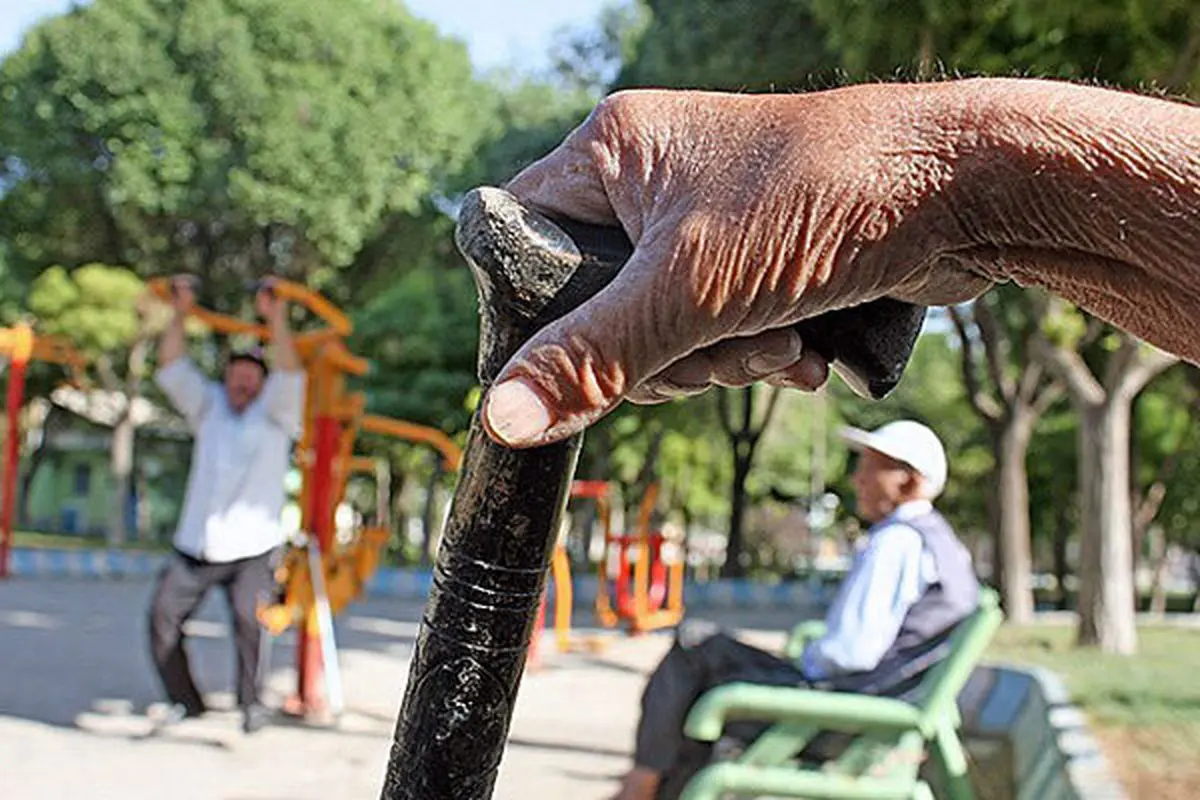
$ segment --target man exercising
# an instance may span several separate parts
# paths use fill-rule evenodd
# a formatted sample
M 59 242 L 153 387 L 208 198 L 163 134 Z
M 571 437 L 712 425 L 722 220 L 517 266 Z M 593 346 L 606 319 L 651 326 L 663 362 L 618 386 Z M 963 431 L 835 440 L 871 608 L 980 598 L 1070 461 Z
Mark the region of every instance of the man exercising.
M 246 734 L 259 730 L 269 717 L 262 703 L 259 658 L 262 633 L 255 612 L 271 590 L 273 559 L 284 539 L 280 516 L 285 499 L 284 478 L 289 467 L 291 444 L 302 432 L 305 380 L 287 320 L 287 305 L 271 291 L 269 281 L 255 295 L 256 312 L 268 323 L 274 354 L 273 370 L 256 350 L 230 356 L 220 383 L 209 380 L 187 356 L 184 321 L 195 301 L 191 281 L 178 277 L 172 281 L 173 317 L 160 340 L 156 381 L 194 433 L 194 447 L 186 494 L 173 542 L 174 552 L 159 576 L 150 607 L 149 623 L 152 658 L 170 705 L 161 726 L 204 714 L 207 707 L 192 677 L 185 648 L 184 625 L 197 610 L 210 589 L 221 586 L 231 607 L 237 660 L 236 694 Z

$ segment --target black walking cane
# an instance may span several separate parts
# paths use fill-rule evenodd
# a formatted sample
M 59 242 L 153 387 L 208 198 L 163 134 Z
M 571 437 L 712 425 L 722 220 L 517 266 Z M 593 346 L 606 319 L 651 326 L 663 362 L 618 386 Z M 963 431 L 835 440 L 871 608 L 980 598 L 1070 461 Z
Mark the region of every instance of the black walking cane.
M 472 421 L 461 473 L 437 556 L 433 582 L 416 644 L 381 795 L 383 800 L 486 800 L 491 797 L 509 728 L 552 550 L 583 435 L 542 447 L 514 451 L 489 439 L 477 415 Z M 511 195 L 499 189 L 481 188 L 468 193 L 461 208 L 455 241 L 473 269 L 479 288 L 481 323 L 478 371 L 485 391 L 514 352 L 537 331 L 593 296 L 616 275 L 633 248 L 621 230 L 550 219 L 522 207 Z M 900 381 L 926 310 L 887 299 L 826 315 L 798 324 L 805 345 L 820 351 L 858 392 L 881 398 Z

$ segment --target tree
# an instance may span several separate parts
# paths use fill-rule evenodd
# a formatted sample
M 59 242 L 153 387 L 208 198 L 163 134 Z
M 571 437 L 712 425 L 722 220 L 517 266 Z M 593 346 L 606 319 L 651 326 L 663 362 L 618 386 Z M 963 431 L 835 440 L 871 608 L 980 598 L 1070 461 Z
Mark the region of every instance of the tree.
M 948 309 L 961 347 L 962 377 L 969 402 L 988 430 L 994 456 L 993 503 L 1000 583 L 1008 621 L 1019 626 L 1032 621 L 1034 608 L 1031 579 L 1032 569 L 1028 478 L 1026 468 L 1027 449 L 1039 417 L 1062 395 L 1062 384 L 1045 378 L 1043 365 L 1026 357 L 1027 341 L 1036 329 L 1037 315 L 1028 311 L 1025 299 L 1014 286 L 995 290 L 964 308 L 954 307 Z
M 595 23 L 575 28 L 566 28 L 558 31 L 550 51 L 552 81 L 571 92 L 581 91 L 595 98 L 602 96 L 614 83 L 623 65 L 631 62 L 636 56 L 638 46 L 650 20 L 649 8 L 638 2 L 627 2 L 602 6 Z
M 718 0 L 644 0 L 641 4 L 649 13 L 649 20 L 642 22 L 641 34 L 629 45 L 629 54 L 615 81 L 614 87 L 661 86 L 748 91 L 766 91 L 790 89 L 811 85 L 815 73 L 830 62 L 823 43 L 823 34 L 815 22 L 809 4 L 788 0 L 765 0 L 753 3 L 731 3 Z
M 546 82 L 501 75 L 493 78 L 490 85 L 494 99 L 490 109 L 492 121 L 479 145 L 477 156 L 454 178 L 453 186 L 462 191 L 481 184 L 493 184 L 507 180 L 528 164 L 552 150 L 577 125 L 583 121 L 594 105 L 595 99 L 588 91 L 578 88 L 564 90 Z
M 1159 613 L 1166 611 L 1166 595 L 1163 581 L 1168 545 L 1172 543 L 1191 544 L 1188 529 L 1157 523 L 1160 518 L 1179 519 L 1170 509 L 1177 508 L 1180 495 L 1190 495 L 1196 479 L 1194 454 L 1200 429 L 1195 420 L 1200 407 L 1200 372 L 1193 368 L 1188 370 L 1172 370 L 1151 385 L 1136 398 L 1133 409 L 1133 430 L 1131 456 L 1132 547 L 1136 563 L 1146 559 L 1152 576 L 1150 610 Z
M 1080 509 L 1078 485 L 1078 416 L 1069 404 L 1057 404 L 1039 420 L 1028 452 L 1027 463 L 1029 489 L 1031 538 L 1035 544 L 1042 542 L 1048 545 L 1051 570 L 1056 580 L 1058 609 L 1067 610 L 1073 607 L 1070 589 L 1072 578 L 1071 542 L 1078 540 L 1076 534 L 1080 526 Z
M 201 0 L 168 4 L 153 0 L 97 0 L 36 27 L 0 71 L 5 113 L 0 120 L 0 177 L 6 189 L 0 210 L 0 237 L 8 240 L 22 267 L 35 273 L 51 262 L 71 267 L 94 261 L 128 264 L 141 275 L 182 269 L 200 273 L 239 297 L 244 279 L 270 272 L 303 279 L 320 288 L 346 267 L 388 214 L 417 212 L 423 199 L 471 156 L 487 108 L 482 87 L 473 80 L 465 48 L 408 14 L 401 4 L 334 0 L 295 3 L 284 0 Z
M 1132 511 L 1130 500 L 1130 455 L 1131 407 L 1134 399 L 1153 378 L 1179 359 L 1150 348 L 1128 334 L 1111 333 L 1103 339 L 1108 353 L 1098 375 L 1079 350 L 1080 341 L 1098 340 L 1101 324 L 1093 319 L 1086 325 L 1090 330 L 1080 335 L 1081 318 L 1073 316 L 1063 303 L 1055 302 L 1042 329 L 1032 340 L 1034 356 L 1065 385 L 1080 418 L 1079 475 L 1082 526 L 1078 641 L 1084 645 L 1096 645 L 1106 652 L 1133 654 L 1137 646 L 1133 596 Z
M 730 497 L 730 518 L 726 551 L 726 559 L 721 572 L 722 577 L 738 577 L 743 574 L 744 566 L 741 561 L 745 532 L 743 527 L 747 496 L 746 483 L 753 465 L 756 452 L 763 435 L 771 423 L 781 391 L 775 387 L 750 386 L 738 389 L 717 388 L 718 419 L 729 441 L 733 473 Z M 756 401 L 762 401 L 761 410 L 756 419 Z
M 464 433 L 469 423 L 468 395 L 476 385 L 476 346 L 478 338 L 478 319 L 474 281 L 465 266 L 453 268 L 423 268 L 404 273 L 392 286 L 354 314 L 355 330 L 349 343 L 355 351 L 372 354 L 372 372 L 357 383 L 367 390 L 370 411 L 436 427 L 450 434 Z
M 130 269 L 99 264 L 88 264 L 70 272 L 61 266 L 53 266 L 43 272 L 32 285 L 29 300 L 30 309 L 38 317 L 40 329 L 45 333 L 61 335 L 71 339 L 93 367 L 93 371 L 100 384 L 119 403 L 112 431 L 110 460 L 113 494 L 108 532 L 108 543 L 119 546 L 127 537 L 126 511 L 133 492 L 132 479 L 137 419 L 134 414 L 135 404 L 141 398 L 150 330 L 140 320 L 137 307 L 145 285 Z

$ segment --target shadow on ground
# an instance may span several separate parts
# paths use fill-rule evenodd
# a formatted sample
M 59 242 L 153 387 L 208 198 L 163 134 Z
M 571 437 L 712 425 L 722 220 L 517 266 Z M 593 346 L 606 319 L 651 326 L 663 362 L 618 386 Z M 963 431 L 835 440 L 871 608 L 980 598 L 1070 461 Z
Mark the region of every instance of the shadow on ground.
M 13 579 L 0 584 L 0 653 L 4 653 L 4 680 L 0 681 L 0 716 L 20 718 L 55 726 L 77 727 L 81 714 L 109 717 L 140 715 L 161 698 L 149 654 L 146 621 L 152 583 L 145 580 L 118 582 Z M 224 595 L 214 590 L 189 625 L 189 657 L 198 683 L 218 711 L 230 708 L 233 685 L 234 656 Z M 378 599 L 361 603 L 353 616 L 338 620 L 336 628 L 340 652 L 368 651 L 396 656 L 398 666 L 407 661 L 414 641 L 421 609 L 418 604 Z M 290 631 L 273 642 L 269 664 L 272 688 L 279 687 L 278 672 L 291 672 L 295 644 Z

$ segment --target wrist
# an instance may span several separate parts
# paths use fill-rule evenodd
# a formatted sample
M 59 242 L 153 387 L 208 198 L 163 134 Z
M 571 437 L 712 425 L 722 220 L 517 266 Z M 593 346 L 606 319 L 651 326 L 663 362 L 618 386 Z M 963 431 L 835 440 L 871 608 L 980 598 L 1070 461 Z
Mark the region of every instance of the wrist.
M 937 121 L 926 129 L 932 147 L 944 155 L 950 174 L 943 193 L 958 221 L 958 245 L 1073 249 L 1148 267 L 1129 237 L 1151 240 L 1170 230 L 1173 236 L 1195 233 L 1195 213 L 1190 226 L 1172 226 L 1167 220 L 1182 211 L 1193 212 L 1200 192 L 1200 166 L 1194 154 L 1200 143 L 1196 130 L 1200 112 L 1192 107 L 1119 91 L 1044 80 L 1001 78 L 985 78 L 926 85 L 929 119 Z M 1162 190 L 1180 193 L 1176 203 L 1160 204 Z
M 1194 257 L 1200 246 L 1200 109 L 1184 104 L 1108 89 L 1028 79 L 978 79 L 927 86 L 933 142 L 945 156 L 949 175 L 937 204 L 945 219 L 955 260 L 990 280 L 1043 288 L 1158 346 L 1195 361 L 1200 358 L 1200 346 L 1185 323 L 1198 312 L 1193 287 L 1200 276 Z

